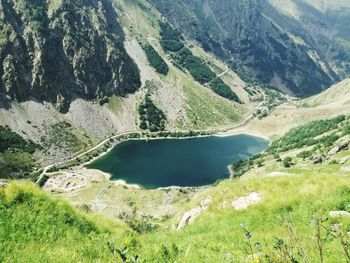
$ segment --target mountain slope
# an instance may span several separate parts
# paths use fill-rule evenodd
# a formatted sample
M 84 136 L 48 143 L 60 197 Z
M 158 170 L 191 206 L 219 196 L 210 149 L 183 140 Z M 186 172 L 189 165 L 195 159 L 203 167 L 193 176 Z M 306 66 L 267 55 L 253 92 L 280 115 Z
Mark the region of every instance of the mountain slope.
M 346 19 L 350 14 L 347 9 L 343 9 L 341 15 L 334 12 L 332 16 L 323 13 L 303 1 L 291 1 L 286 4 L 282 1 L 271 1 L 273 5 L 267 0 L 260 0 L 238 1 L 226 0 L 219 2 L 210 0 L 202 1 L 195 1 L 179 0 L 170 2 L 161 0 L 151 0 L 155 7 L 180 30 L 186 33 L 188 37 L 195 39 L 202 45 L 204 49 L 213 53 L 229 63 L 240 75 L 258 80 L 262 83 L 274 86 L 284 91 L 299 96 L 304 96 L 316 93 L 349 74 L 349 46 L 336 39 L 330 32 L 336 32 L 340 36 L 347 36 L 346 30 L 343 33 L 341 24 L 345 23 Z M 300 15 L 303 20 L 296 20 L 295 15 Z M 292 8 L 285 8 L 293 3 Z
M 64 78 L 63 64 L 59 63 L 50 64 L 50 68 L 62 70 L 52 75 L 60 81 L 62 88 L 56 89 L 46 83 L 38 92 L 34 88 L 21 85 L 19 91 L 25 92 L 25 101 L 18 102 L 10 97 L 0 99 L 0 125 L 7 126 L 21 136 L 44 146 L 44 152 L 37 151 L 34 156 L 42 165 L 71 157 L 72 155 L 82 151 L 113 135 L 127 131 L 139 130 L 142 120 L 138 109 L 148 94 L 156 107 L 166 114 L 166 130 L 191 130 L 213 129 L 224 126 L 231 126 L 241 121 L 254 112 L 265 98 L 273 98 L 257 84 L 249 85 L 244 81 L 222 61 L 202 49 L 195 43 L 185 40 L 184 44 L 190 49 L 192 53 L 213 71 L 226 84 L 224 88 L 231 89 L 243 103 L 233 102 L 218 95 L 207 85 L 203 85 L 194 79 L 186 69 L 176 67 L 169 55 L 162 49 L 159 23 L 162 15 L 144 0 L 123 1 L 119 0 L 104 0 L 100 4 L 93 2 L 70 2 L 48 1 L 47 13 L 52 25 L 58 28 L 64 26 L 66 30 L 81 32 L 76 28 L 70 29 L 76 23 L 84 23 L 83 32 L 90 37 L 96 37 L 102 44 L 97 47 L 94 42 L 88 41 L 88 46 L 84 45 L 85 38 L 75 38 L 69 34 L 63 36 L 62 45 L 72 49 L 73 65 L 78 67 L 73 73 L 82 76 L 88 76 L 84 73 L 87 66 L 92 72 L 89 76 L 89 81 L 81 80 L 78 85 L 84 85 L 83 89 L 70 86 L 68 80 Z M 132 84 L 127 85 L 127 81 L 132 81 L 133 69 L 126 72 L 131 75 L 115 74 L 112 77 L 121 78 L 122 82 L 110 85 L 104 89 L 94 80 L 90 79 L 99 76 L 98 81 L 106 82 L 110 72 L 102 60 L 89 59 L 97 56 L 114 55 L 113 51 L 122 56 L 121 65 L 128 67 L 127 61 L 132 60 L 133 68 L 137 66 L 140 77 Z M 150 45 L 168 67 L 167 74 L 159 74 L 151 64 L 144 49 L 144 45 Z M 31 19 L 23 36 L 33 34 L 46 43 L 46 36 L 33 29 L 35 23 Z M 123 97 L 119 96 L 135 88 L 137 83 L 143 87 Z M 22 8 L 17 1 L 13 12 L 18 12 Z M 24 72 L 16 70 L 16 77 L 27 76 Z M 17 86 L 9 83 L 10 91 L 15 92 Z M 30 51 L 30 47 L 25 47 L 18 55 Z M 16 51 L 9 49 L 0 49 L 3 53 Z M 121 41 L 108 41 L 108 37 L 117 38 Z M 109 18 L 106 23 L 95 17 Z M 112 34 L 107 33 L 118 29 L 118 33 Z M 44 76 L 49 71 L 43 71 L 39 76 Z M 68 97 L 64 98 L 60 95 L 63 91 Z M 57 127 L 65 127 L 58 133 Z M 46 59 L 46 53 L 39 58 Z M 105 65 L 101 71 L 100 62 Z M 10 5 L 6 5 L 7 9 L 12 10 Z M 82 47 L 76 42 L 80 39 Z M 66 23 L 67 18 L 73 25 Z M 51 102 L 47 96 L 53 96 Z M 108 21 L 114 25 L 107 26 Z M 3 96 L 8 92 L 0 92 Z M 124 90 L 122 83 L 127 86 Z M 78 64 L 85 59 L 89 60 Z
M 124 34 L 119 24 L 116 11 L 108 0 L 98 1 L 71 2 L 51 1 L 29 1 L 3 0 L 0 6 L 0 18 L 1 22 L 0 31 L 0 90 L 2 94 L 12 100 L 23 101 L 34 98 L 41 101 L 45 100 L 54 103 L 60 111 L 67 112 L 71 101 L 77 97 L 102 100 L 113 95 L 123 95 L 134 92 L 140 87 L 139 72 L 136 66 L 124 49 Z
M 350 99 L 350 79 L 345 79 L 319 94 L 311 97 L 299 100 L 294 99 L 282 104 L 272 111 L 267 117 L 260 119 L 256 118 L 242 127 L 232 130 L 235 132 L 251 133 L 271 138 L 279 137 L 291 129 L 299 125 L 301 125 L 314 120 L 332 118 L 342 114 L 345 115 L 349 115 L 350 113 L 349 103 Z

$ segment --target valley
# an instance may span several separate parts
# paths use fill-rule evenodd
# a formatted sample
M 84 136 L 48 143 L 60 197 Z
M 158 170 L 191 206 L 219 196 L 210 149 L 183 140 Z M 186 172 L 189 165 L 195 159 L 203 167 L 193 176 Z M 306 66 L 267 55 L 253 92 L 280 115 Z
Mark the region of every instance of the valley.
M 0 262 L 173 262 L 258 262 L 275 263 L 350 262 L 350 78 L 350 35 L 347 27 L 350 11 L 348 1 L 290 0 L 286 1 L 270 0 L 173 0 L 114 0 L 82 1 L 50 0 L 0 0 Z

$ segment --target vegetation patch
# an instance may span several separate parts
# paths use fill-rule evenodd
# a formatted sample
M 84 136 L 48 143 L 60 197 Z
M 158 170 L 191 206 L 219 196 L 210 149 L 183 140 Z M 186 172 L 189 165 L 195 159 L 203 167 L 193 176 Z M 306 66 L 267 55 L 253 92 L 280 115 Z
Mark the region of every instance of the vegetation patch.
M 146 54 L 148 60 L 150 64 L 156 71 L 158 73 L 165 75 L 167 75 L 169 71 L 169 68 L 165 61 L 162 58 L 158 53 L 151 45 L 147 43 L 148 44 L 143 44 L 142 46 Z
M 36 149 L 40 149 L 40 146 L 29 140 L 26 140 L 16 133 L 11 131 L 8 127 L 0 126 L 0 178 L 21 178 L 28 177 L 35 167 L 35 161 L 32 156 Z
M 24 183 L 13 183 L 4 189 L 0 187 L 0 262 L 7 262 L 112 262 L 118 259 L 109 249 L 108 243 L 113 242 L 122 248 L 127 228 L 119 223 L 100 218 L 94 221 L 86 215 L 76 211 L 65 202 L 52 199 L 46 195 L 32 184 Z
M 164 112 L 157 107 L 155 105 L 151 99 L 149 94 L 147 94 L 143 103 L 139 105 L 140 124 L 140 128 L 143 130 L 150 130 L 151 132 L 164 131 L 167 120 L 165 115 Z
M 235 92 L 233 92 L 231 88 L 220 78 L 217 77 L 211 81 L 209 85 L 214 92 L 222 97 L 229 99 L 229 100 L 237 102 L 242 103 L 241 101 Z
M 49 127 L 47 136 L 42 137 L 43 146 L 45 149 L 49 148 L 53 146 L 68 150 L 69 152 L 74 153 L 79 151 L 88 146 L 91 142 L 87 135 L 82 135 L 85 137 L 84 140 L 80 139 L 76 133 L 75 135 L 75 129 L 70 123 L 63 121 L 64 122 L 59 122 Z M 88 143 L 84 142 L 87 141 Z
M 336 134 L 332 134 L 328 135 L 318 138 L 316 137 L 333 130 L 337 128 L 339 124 L 345 120 L 345 116 L 342 115 L 328 120 L 319 120 L 313 121 L 309 123 L 295 128 L 286 133 L 283 137 L 278 140 L 273 142 L 271 146 L 268 150 L 269 153 L 276 152 L 284 152 L 293 149 L 301 148 L 305 146 L 310 146 L 314 145 L 318 143 L 322 143 L 326 145 L 330 145 L 339 138 Z

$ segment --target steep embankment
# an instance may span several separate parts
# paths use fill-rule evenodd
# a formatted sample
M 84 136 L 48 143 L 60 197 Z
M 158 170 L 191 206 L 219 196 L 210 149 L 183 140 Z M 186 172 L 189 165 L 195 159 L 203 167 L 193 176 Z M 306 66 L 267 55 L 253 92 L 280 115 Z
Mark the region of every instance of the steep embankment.
M 128 227 L 120 222 L 93 215 L 87 215 L 77 211 L 63 201 L 57 200 L 50 197 L 33 185 L 22 183 L 15 183 L 5 186 L 0 181 L 0 261 L 5 262 L 92 262 L 100 261 L 111 262 L 116 258 L 116 250 L 112 250 L 115 245 L 122 249 L 124 240 L 128 238 L 131 233 Z

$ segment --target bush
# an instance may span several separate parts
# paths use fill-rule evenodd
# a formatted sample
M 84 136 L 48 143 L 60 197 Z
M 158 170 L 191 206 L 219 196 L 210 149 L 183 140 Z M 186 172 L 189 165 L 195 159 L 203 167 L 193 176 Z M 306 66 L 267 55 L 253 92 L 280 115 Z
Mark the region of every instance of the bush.
M 302 152 L 301 152 L 297 155 L 298 157 L 303 159 L 308 158 L 312 156 L 312 152 L 310 151 L 304 151 Z
M 293 161 L 291 157 L 287 157 L 283 159 L 283 163 L 282 161 L 284 167 L 287 168 L 291 167 L 293 165 Z

